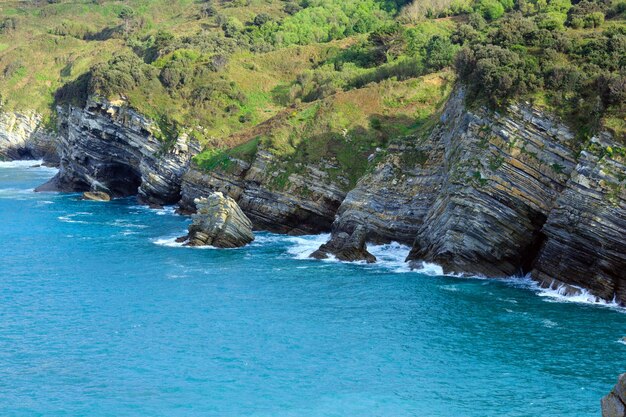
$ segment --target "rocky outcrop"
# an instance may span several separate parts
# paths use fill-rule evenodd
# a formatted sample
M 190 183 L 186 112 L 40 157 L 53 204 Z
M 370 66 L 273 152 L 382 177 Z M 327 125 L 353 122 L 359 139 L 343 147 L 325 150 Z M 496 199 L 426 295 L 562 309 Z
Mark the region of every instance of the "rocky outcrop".
M 233 198 L 253 223 L 255 228 L 285 234 L 297 235 L 318 233 L 329 230 L 338 208 L 346 194 L 337 182 L 330 180 L 326 172 L 314 166 L 306 166 L 298 173 L 290 174 L 283 188 L 278 184 L 277 178 L 281 173 L 273 170 L 274 158 L 270 152 L 259 149 L 251 162 L 231 158 L 228 168 L 218 169 L 208 172 L 193 168 L 184 176 L 182 184 L 182 198 L 180 205 L 183 210 L 191 212 L 195 211 L 194 199 L 212 191 L 219 191 Z
M 601 400 L 602 413 L 602 417 L 626 417 L 626 374 L 622 374 L 619 378 L 618 382 L 612 391 Z
M 83 193 L 83 200 L 94 201 L 103 202 L 107 202 L 111 200 L 111 196 L 104 192 L 87 192 Z
M 576 163 L 576 142 L 573 134 L 569 129 L 530 107 L 510 106 L 506 114 L 500 114 L 481 109 L 473 111 L 455 110 L 449 114 L 442 131 L 430 140 L 442 141 L 446 150 L 441 178 L 441 189 L 432 203 L 417 234 L 409 260 L 426 261 L 440 264 L 446 272 L 477 274 L 489 277 L 499 277 L 528 273 L 542 243 L 541 228 L 554 205 Z M 462 94 L 457 94 L 454 100 L 462 100 Z
M 232 198 L 225 196 L 220 192 L 216 192 L 205 198 L 201 198 L 194 200 L 198 211 L 192 216 L 193 222 L 189 229 L 189 236 L 186 246 L 212 246 L 220 248 L 235 248 L 245 246 L 254 240 L 252 229 L 252 224 Z
M 11 112 L 2 112 L 0 115 L 0 160 L 43 159 L 45 164 L 52 165 L 58 165 L 58 160 L 55 141 L 55 135 L 47 131 L 42 126 L 42 117 L 36 113 L 30 112 L 21 113 Z
M 544 285 L 561 286 L 575 293 L 583 287 L 600 297 L 626 303 L 626 223 L 624 146 L 607 134 L 601 134 L 589 143 L 581 143 L 566 126 L 529 105 L 512 105 L 501 114 L 483 108 L 467 109 L 461 87 L 453 94 L 441 116 L 441 122 L 428 138 L 409 137 L 392 144 L 385 159 L 349 193 L 339 209 L 330 244 L 342 233 L 351 234 L 360 224 L 368 229 L 367 239 L 382 242 L 395 240 L 413 245 L 408 261 L 418 265 L 425 261 L 440 264 L 446 272 L 499 277 L 530 273 Z
M 370 263 L 376 262 L 376 257 L 367 251 L 366 240 L 366 231 L 364 227 L 360 225 L 354 229 L 351 236 L 345 232 L 335 233 L 329 242 L 323 245 L 309 257 L 320 260 L 327 259 L 332 256 L 339 260 L 348 262 L 363 261 Z
M 614 300 L 626 304 L 626 187 L 624 183 L 626 175 L 626 148 L 621 147 L 608 135 L 604 134 L 592 139 L 591 144 L 580 155 L 577 166 L 568 180 L 564 191 L 560 194 L 541 232 L 545 239 L 545 243 L 534 266 L 532 276 L 544 286 L 553 288 L 568 284 L 589 289 L 594 294 L 606 300 Z
M 176 138 L 167 139 L 155 122 L 141 115 L 122 102 L 113 103 L 95 96 L 89 100 L 84 108 L 71 107 L 66 109 L 59 109 L 59 137 L 60 171 L 52 181 L 38 190 L 83 191 L 93 190 L 104 191 L 114 197 L 120 197 L 138 194 L 141 201 L 151 204 L 172 204 L 180 200 L 180 187 L 183 174 L 187 171 L 191 158 L 198 150 L 198 146 L 184 134 Z

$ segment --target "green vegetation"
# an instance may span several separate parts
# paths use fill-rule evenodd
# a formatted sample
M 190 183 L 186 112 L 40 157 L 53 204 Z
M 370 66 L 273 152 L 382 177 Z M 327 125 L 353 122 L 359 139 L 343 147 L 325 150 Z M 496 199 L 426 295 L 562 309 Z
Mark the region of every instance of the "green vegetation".
M 501 108 L 512 100 L 529 100 L 562 116 L 585 138 L 602 127 L 621 137 L 626 133 L 626 4 L 625 0 L 352 0 L 100 0 L 10 1 L 0 2 L 0 105 L 5 109 L 32 109 L 55 121 L 56 105 L 83 105 L 89 96 L 100 96 L 135 109 L 156 121 L 158 135 L 166 145 L 183 132 L 198 140 L 206 149 L 195 160 L 204 169 L 233 169 L 231 158 L 251 160 L 259 147 L 277 156 L 275 187 L 284 187 L 290 175 L 313 163 L 326 168 L 330 178 L 350 187 L 368 167 L 368 158 L 379 147 L 378 156 L 391 140 L 408 135 L 422 135 L 434 126 L 438 112 L 456 77 L 468 87 L 470 102 Z M 501 163 L 494 158 L 492 169 Z

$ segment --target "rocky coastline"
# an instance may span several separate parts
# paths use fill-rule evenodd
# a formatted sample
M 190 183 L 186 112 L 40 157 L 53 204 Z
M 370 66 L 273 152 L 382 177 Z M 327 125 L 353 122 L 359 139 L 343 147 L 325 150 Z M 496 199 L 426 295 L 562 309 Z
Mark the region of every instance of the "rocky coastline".
M 338 256 L 346 260 L 373 260 L 361 242 L 400 242 L 413 247 L 406 261 L 416 266 L 425 261 L 440 264 L 445 272 L 497 278 L 528 274 L 544 287 L 561 288 L 574 294 L 584 288 L 600 298 L 626 304 L 626 214 L 625 159 L 622 144 L 605 131 L 582 143 L 568 127 L 547 114 L 523 102 L 510 106 L 502 113 L 466 106 L 464 89 L 458 87 L 446 104 L 437 127 L 426 137 L 405 137 L 391 143 L 378 163 L 348 192 L 319 166 L 306 166 L 289 175 L 286 188 L 273 187 L 277 174 L 270 169 L 274 156 L 261 146 L 251 160 L 230 159 L 229 167 L 203 171 L 191 161 L 201 148 L 184 133 L 164 141 L 157 124 L 124 104 L 92 96 L 84 107 L 59 108 L 58 134 L 45 134 L 35 118 L 3 115 L 0 119 L 0 146 L 6 159 L 50 153 L 50 143 L 56 143 L 60 170 L 57 176 L 38 190 L 105 192 L 113 197 L 135 195 L 146 205 L 179 204 L 181 212 L 189 214 L 196 212 L 195 200 L 219 191 L 234 200 L 256 229 L 294 235 L 332 232 L 331 241 L 320 250 L 326 256 Z

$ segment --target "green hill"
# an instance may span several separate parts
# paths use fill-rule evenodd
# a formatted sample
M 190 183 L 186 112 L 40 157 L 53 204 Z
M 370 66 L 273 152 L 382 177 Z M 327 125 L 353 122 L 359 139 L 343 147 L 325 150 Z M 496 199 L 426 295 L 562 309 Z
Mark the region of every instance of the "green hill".
M 196 137 L 207 149 L 197 160 L 209 168 L 216 157 L 248 140 L 271 140 L 276 151 L 297 159 L 303 152 L 295 150 L 303 140 L 324 143 L 310 147 L 335 149 L 327 144 L 338 131 L 363 128 L 356 151 L 368 152 L 396 137 L 427 128 L 451 88 L 455 76 L 468 85 L 474 103 L 498 107 L 513 99 L 530 100 L 557 113 L 576 127 L 583 139 L 602 127 L 624 136 L 626 92 L 626 1 L 516 0 L 385 1 L 381 0 L 223 0 L 203 1 L 181 0 L 50 0 L 46 1 L 5 1 L 0 4 L 0 100 L 3 110 L 36 110 L 53 121 L 57 105 L 71 103 L 79 105 L 92 93 L 123 102 L 159 122 L 164 142 L 184 131 Z M 246 133 L 260 124 L 278 116 L 261 137 L 251 137 Z M 426 83 L 434 77 L 446 80 L 436 88 Z

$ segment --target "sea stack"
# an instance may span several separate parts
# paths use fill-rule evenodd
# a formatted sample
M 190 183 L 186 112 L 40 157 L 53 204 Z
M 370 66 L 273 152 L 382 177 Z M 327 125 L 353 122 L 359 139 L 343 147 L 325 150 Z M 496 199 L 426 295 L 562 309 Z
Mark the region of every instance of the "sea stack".
M 612 391 L 601 400 L 602 410 L 602 417 L 626 417 L 626 373 L 625 373 L 620 376 L 618 382 Z
M 331 255 L 335 256 L 338 260 L 350 262 L 361 261 L 365 261 L 368 263 L 372 263 L 376 262 L 376 257 L 367 251 L 366 240 L 366 228 L 359 224 L 350 235 L 344 232 L 333 234 L 330 241 L 323 245 L 316 251 L 309 256 L 316 259 L 326 259 Z
M 233 199 L 219 192 L 215 192 L 207 197 L 195 199 L 197 213 L 192 216 L 193 223 L 189 226 L 189 236 L 186 246 L 213 246 L 219 248 L 236 248 L 245 246 L 254 240 L 254 235 L 252 231 L 252 223 Z

